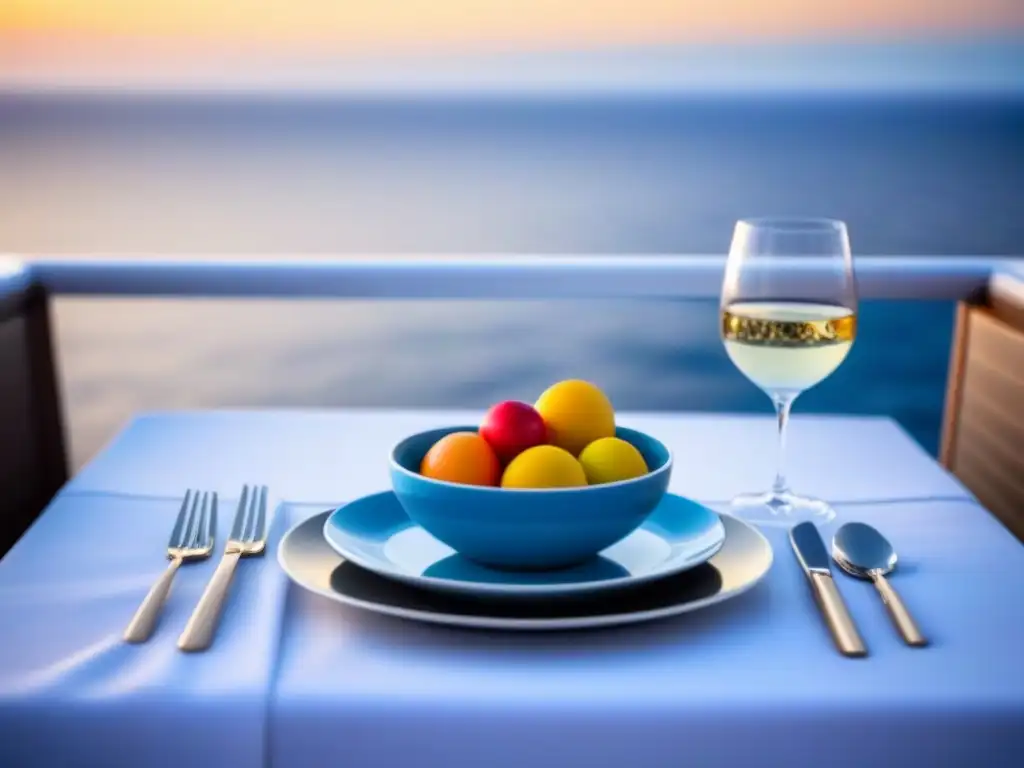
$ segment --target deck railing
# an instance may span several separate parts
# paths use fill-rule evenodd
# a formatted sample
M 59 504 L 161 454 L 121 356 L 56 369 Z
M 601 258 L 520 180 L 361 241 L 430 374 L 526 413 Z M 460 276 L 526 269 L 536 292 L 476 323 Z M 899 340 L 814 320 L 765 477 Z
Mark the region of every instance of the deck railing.
M 63 295 L 236 298 L 523 299 L 713 299 L 718 296 L 724 267 L 723 255 L 631 255 L 627 256 L 578 255 L 355 257 L 187 257 L 146 256 L 107 258 L 45 256 L 0 258 L 0 555 L 7 550 L 66 481 L 69 472 L 50 321 L 50 298 Z M 965 256 L 892 256 L 862 256 L 855 262 L 859 294 L 864 299 L 921 300 L 956 300 L 975 296 L 989 288 L 995 275 L 1001 285 L 1024 286 L 1024 260 Z
M 0 265 L 0 275 L 20 275 L 20 282 L 38 285 L 50 294 L 142 296 L 343 298 L 536 299 L 581 298 L 717 298 L 721 287 L 725 257 L 712 255 L 647 255 L 627 256 L 501 255 L 481 257 L 444 256 L 303 258 L 211 257 L 64 258 L 43 256 L 19 261 L 10 257 Z M 861 256 L 856 263 L 858 290 L 864 299 L 958 299 L 985 285 L 991 273 L 1024 269 L 1020 260 L 963 256 L 929 257 L 925 256 Z

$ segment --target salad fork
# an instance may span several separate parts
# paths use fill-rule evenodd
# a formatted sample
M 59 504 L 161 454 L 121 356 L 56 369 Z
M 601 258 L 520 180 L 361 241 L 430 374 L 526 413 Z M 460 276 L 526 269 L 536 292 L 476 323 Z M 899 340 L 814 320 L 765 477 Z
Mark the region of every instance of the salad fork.
M 267 492 L 267 486 L 251 487 L 245 485 L 242 491 L 232 528 L 222 559 L 207 586 L 178 641 L 178 649 L 185 651 L 198 651 L 207 649 L 212 642 L 223 608 L 236 566 L 242 557 L 262 555 L 265 549 Z
M 167 547 L 167 554 L 170 562 L 160 579 L 154 584 L 134 615 L 123 635 L 124 640 L 131 643 L 142 643 L 152 635 L 178 569 L 182 564 L 207 558 L 213 550 L 216 528 L 217 494 L 189 489 L 185 495 Z

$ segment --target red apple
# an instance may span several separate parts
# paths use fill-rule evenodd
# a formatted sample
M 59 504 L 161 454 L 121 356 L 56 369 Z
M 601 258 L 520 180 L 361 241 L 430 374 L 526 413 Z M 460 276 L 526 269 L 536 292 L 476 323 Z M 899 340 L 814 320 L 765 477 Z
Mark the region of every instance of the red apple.
M 517 401 L 504 401 L 491 407 L 486 414 L 480 426 L 479 433 L 490 445 L 503 463 L 509 462 L 524 450 L 534 446 L 544 444 L 547 438 L 547 428 L 541 415 L 529 404 Z

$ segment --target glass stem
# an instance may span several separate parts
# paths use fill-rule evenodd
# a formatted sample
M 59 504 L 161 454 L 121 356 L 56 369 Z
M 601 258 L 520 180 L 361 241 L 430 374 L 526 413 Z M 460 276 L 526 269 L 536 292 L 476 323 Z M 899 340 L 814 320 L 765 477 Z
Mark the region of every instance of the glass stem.
M 789 490 L 785 475 L 785 455 L 787 427 L 792 404 L 797 397 L 793 395 L 773 395 L 772 400 L 776 410 L 778 435 L 777 472 L 772 488 L 772 493 L 776 496 L 788 493 Z

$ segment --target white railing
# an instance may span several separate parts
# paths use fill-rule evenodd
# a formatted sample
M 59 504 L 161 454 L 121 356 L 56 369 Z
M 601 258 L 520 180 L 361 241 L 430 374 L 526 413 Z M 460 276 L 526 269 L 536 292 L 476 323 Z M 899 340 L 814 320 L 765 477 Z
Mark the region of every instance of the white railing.
M 0 258 L 0 296 L 27 285 L 38 285 L 50 295 L 329 298 L 549 299 L 568 298 L 650 298 L 713 299 L 719 295 L 725 260 L 723 256 L 705 255 L 570 256 L 547 255 L 452 257 L 257 257 L 186 257 L 140 256 L 110 258 L 38 256 Z M 865 256 L 855 260 L 859 294 L 864 299 L 951 300 L 963 298 L 988 285 L 993 275 L 1003 275 L 1024 282 L 1024 259 L 955 256 Z

